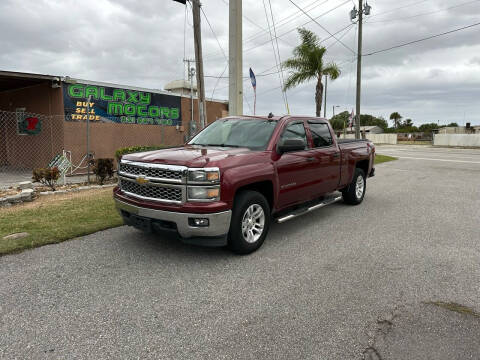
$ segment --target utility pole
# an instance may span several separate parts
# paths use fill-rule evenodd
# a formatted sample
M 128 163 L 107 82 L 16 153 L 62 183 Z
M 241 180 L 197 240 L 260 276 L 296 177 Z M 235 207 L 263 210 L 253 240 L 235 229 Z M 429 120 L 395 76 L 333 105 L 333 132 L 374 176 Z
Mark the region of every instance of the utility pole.
M 324 97 L 324 118 L 326 118 L 326 114 L 327 100 L 327 90 L 328 78 L 326 74 L 325 76 L 325 80 Z
M 86 154 L 87 162 L 87 183 L 90 184 L 90 165 L 91 160 L 90 153 L 90 119 L 89 121 L 90 115 L 90 110 L 91 94 L 87 99 L 87 103 L 86 110 L 87 114 L 86 127 L 86 144 L 87 156 Z
M 242 0 L 230 0 L 229 3 L 229 115 L 243 115 L 243 96 L 242 59 L 243 55 L 242 48 Z
M 191 0 L 192 2 L 193 21 L 194 33 L 195 56 L 196 62 L 197 88 L 198 105 L 199 109 L 200 127 L 202 129 L 204 128 L 207 122 L 206 115 L 205 92 L 204 83 L 203 64 L 202 47 L 201 34 L 200 11 L 200 7 L 201 5 L 199 0 Z
M 332 105 L 332 119 L 335 115 L 335 108 L 341 107 L 338 105 Z
M 358 12 L 355 8 L 351 12 L 351 20 L 354 20 L 358 14 L 358 36 L 357 59 L 357 72 L 356 95 L 356 108 L 355 135 L 356 139 L 360 139 L 360 127 L 361 95 L 361 77 L 362 55 L 362 41 L 363 19 L 363 14 L 368 15 L 370 14 L 371 8 L 367 3 L 363 7 L 363 0 L 359 0 L 359 8 Z
M 184 62 L 187 63 L 187 68 L 188 78 L 190 82 L 190 88 L 191 110 L 191 117 L 189 129 L 189 133 L 188 137 L 190 138 L 195 134 L 196 130 L 196 124 L 194 118 L 194 109 L 193 88 L 193 78 L 195 75 L 195 68 L 190 66 L 191 62 L 192 63 L 196 61 L 189 59 L 184 59 Z

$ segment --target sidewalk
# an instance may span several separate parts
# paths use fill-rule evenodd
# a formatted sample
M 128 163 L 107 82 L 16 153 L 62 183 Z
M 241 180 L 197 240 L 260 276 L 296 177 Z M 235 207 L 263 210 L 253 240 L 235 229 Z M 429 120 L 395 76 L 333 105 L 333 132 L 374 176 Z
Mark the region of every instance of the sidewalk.
M 12 169 L 8 167 L 0 167 L 0 190 L 15 186 L 20 182 L 27 181 L 32 181 L 32 174 L 31 170 L 24 170 Z M 66 177 L 66 183 L 82 183 L 87 181 L 87 175 L 78 175 L 76 176 Z M 90 179 L 95 181 L 95 175 L 91 173 Z M 63 184 L 63 178 L 58 181 L 59 184 Z

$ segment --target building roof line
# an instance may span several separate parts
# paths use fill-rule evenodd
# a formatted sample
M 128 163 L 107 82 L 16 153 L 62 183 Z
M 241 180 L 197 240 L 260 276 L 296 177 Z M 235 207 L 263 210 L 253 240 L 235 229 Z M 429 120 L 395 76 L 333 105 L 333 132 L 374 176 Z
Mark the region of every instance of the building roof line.
M 51 75 L 30 73 L 10 71 L 6 71 L 0 70 L 0 77 L 20 78 L 27 79 L 45 80 L 56 81 L 61 81 L 67 83 L 81 83 L 81 84 L 121 88 L 126 89 L 160 94 L 190 98 L 190 95 L 186 95 L 178 94 L 164 90 L 146 88 L 134 86 L 118 84 L 106 82 L 94 81 L 83 79 L 74 78 L 67 76 Z M 206 99 L 206 101 L 210 101 L 224 103 L 228 103 L 228 100 L 214 99 Z M 193 98 L 197 99 L 198 97 L 194 95 Z

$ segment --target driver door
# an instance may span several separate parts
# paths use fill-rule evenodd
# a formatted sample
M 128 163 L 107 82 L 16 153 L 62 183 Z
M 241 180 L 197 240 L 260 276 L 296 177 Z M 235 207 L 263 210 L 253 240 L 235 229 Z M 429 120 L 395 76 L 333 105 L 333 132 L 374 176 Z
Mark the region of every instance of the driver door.
M 311 198 L 308 190 L 310 182 L 312 161 L 316 161 L 315 160 L 309 150 L 305 128 L 303 121 L 295 121 L 288 124 L 284 129 L 279 139 L 279 143 L 286 139 L 302 139 L 305 143 L 305 149 L 298 151 L 283 153 L 276 162 L 277 171 L 279 182 L 279 189 L 278 208 L 284 208 L 299 203 L 305 202 Z

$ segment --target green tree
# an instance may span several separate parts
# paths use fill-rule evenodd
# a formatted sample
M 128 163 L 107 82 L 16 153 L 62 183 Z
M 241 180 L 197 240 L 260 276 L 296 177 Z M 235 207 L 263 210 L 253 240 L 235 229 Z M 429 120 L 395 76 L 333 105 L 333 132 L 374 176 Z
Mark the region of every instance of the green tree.
M 388 129 L 388 124 L 386 120 L 382 118 L 378 118 L 372 115 L 368 114 L 361 114 L 360 117 L 360 124 L 363 126 L 378 126 L 384 130 Z
M 315 96 L 316 108 L 316 116 L 320 117 L 323 93 L 324 86 L 322 82 L 323 75 L 329 76 L 331 80 L 337 79 L 340 75 L 340 68 L 334 63 L 325 64 L 323 58 L 326 52 L 326 48 L 320 45 L 320 40 L 313 32 L 303 28 L 298 28 L 302 43 L 293 49 L 293 57 L 287 60 L 283 64 L 284 67 L 290 70 L 290 74 L 284 86 L 284 90 L 293 88 L 312 79 L 317 79 Z
M 334 130 L 343 130 L 344 126 L 348 126 L 350 113 L 348 111 L 344 111 L 338 114 L 337 114 L 330 119 L 330 123 Z
M 448 127 L 458 127 L 459 126 L 458 123 L 454 122 L 451 123 L 445 126 Z
M 403 118 L 402 117 L 398 112 L 393 112 L 390 116 L 390 120 L 393 120 L 394 124 L 394 125 L 395 130 L 398 126 L 399 121 Z
M 438 129 L 439 127 L 440 126 L 436 123 L 426 123 L 428 124 L 423 124 L 419 126 L 419 130 L 420 132 L 431 133 L 434 129 Z

